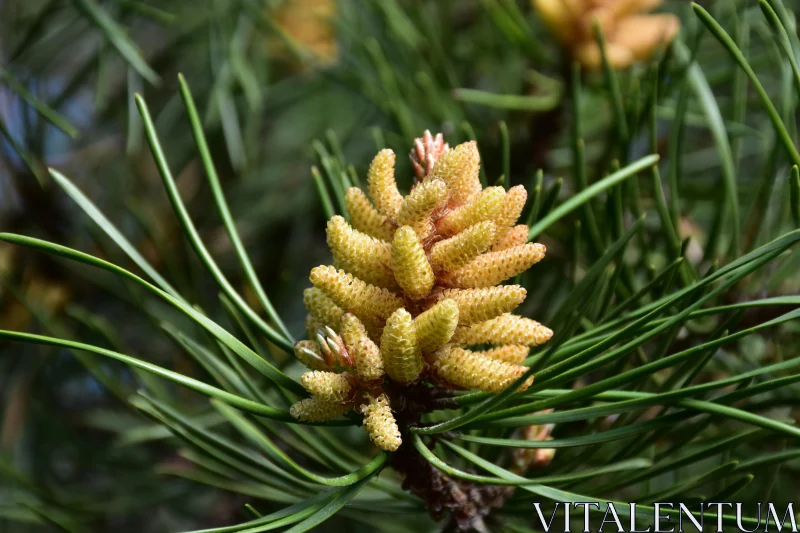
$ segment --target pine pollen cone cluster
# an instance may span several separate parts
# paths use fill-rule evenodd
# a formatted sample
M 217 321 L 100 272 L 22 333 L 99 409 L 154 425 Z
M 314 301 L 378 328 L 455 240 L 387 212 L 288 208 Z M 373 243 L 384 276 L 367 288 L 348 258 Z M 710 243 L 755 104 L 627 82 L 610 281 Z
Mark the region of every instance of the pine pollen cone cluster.
M 680 21 L 675 15 L 662 13 L 656 14 L 647 13 L 660 5 L 664 0 L 532 0 L 532 4 L 551 31 L 570 51 L 574 59 L 588 69 L 599 69 L 602 65 L 602 53 L 593 31 L 594 24 L 598 24 L 604 34 L 607 58 L 612 68 L 621 69 L 629 67 L 633 62 L 646 60 L 653 56 L 658 49 L 669 44 L 680 31 Z
M 521 273 L 545 257 L 545 246 L 528 242 L 528 226 L 516 224 L 528 196 L 523 186 L 482 188 L 479 178 L 480 157 L 474 140 L 450 149 L 439 134 L 434 137 L 428 132 L 416 140 L 410 156 L 416 180 L 407 196 L 400 194 L 395 178 L 395 153 L 385 148 L 374 157 L 368 172 L 368 195 L 356 186 L 347 190 L 345 199 L 349 220 L 335 215 L 327 224 L 327 241 L 333 256 L 333 266 L 318 266 L 310 272 L 311 287 L 304 292 L 309 340 L 296 343 L 296 357 L 312 370 L 301 377 L 301 384 L 312 395 L 292 405 L 291 414 L 299 421 L 325 422 L 354 410 L 364 415 L 364 424 L 372 441 L 383 450 L 394 451 L 401 445 L 401 436 L 385 386 L 387 379 L 401 386 L 422 380 L 441 388 L 498 392 L 519 379 L 529 369 L 522 365 L 531 347 L 545 343 L 554 332 L 537 322 L 511 313 L 527 296 L 523 286 L 500 284 Z M 532 381 L 532 376 L 518 388 L 524 391 Z

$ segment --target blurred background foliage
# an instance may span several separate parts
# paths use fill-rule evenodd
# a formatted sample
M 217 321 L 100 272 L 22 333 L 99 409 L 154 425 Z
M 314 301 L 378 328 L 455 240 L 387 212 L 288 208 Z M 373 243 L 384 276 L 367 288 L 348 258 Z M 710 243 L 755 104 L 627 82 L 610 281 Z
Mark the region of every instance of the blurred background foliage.
M 188 299 L 243 335 L 235 316 L 225 312 L 214 285 L 189 246 L 162 186 L 133 96 L 138 92 L 148 104 L 181 194 L 209 251 L 248 301 L 255 302 L 207 185 L 176 80 L 181 72 L 192 89 L 213 158 L 238 229 L 267 293 L 292 334 L 301 339 L 305 314 L 301 296 L 310 268 L 329 261 L 323 231 L 326 215 L 317 188 L 330 189 L 332 210 L 340 213 L 335 184 L 363 182 L 371 155 L 386 145 L 397 152 L 401 186 L 410 186 L 410 166 L 404 155 L 423 130 L 442 131 L 450 144 L 478 139 L 485 183 L 525 184 L 530 194 L 529 220 L 541 220 L 561 202 L 619 168 L 652 152 L 661 155 L 663 192 L 647 173 L 553 224 L 542 237 L 549 256 L 523 280 L 530 293 L 523 312 L 547 324 L 576 285 L 643 212 L 648 215 L 626 251 L 624 267 L 604 269 L 580 327 L 590 328 L 691 282 L 795 227 L 789 179 L 797 133 L 798 75 L 794 1 L 771 2 L 790 36 L 779 39 L 757 3 L 746 0 L 701 3 L 738 43 L 785 127 L 783 138 L 742 69 L 684 1 L 665 2 L 663 9 L 682 17 L 682 35 L 662 57 L 613 75 L 575 70 L 527 2 L 512 0 L 161 0 L 0 0 L 0 229 L 64 244 L 123 265 L 130 262 L 49 176 L 50 166 L 70 177 L 161 273 Z M 288 504 L 247 478 L 216 489 L 192 465 L 191 454 L 168 431 L 131 408 L 129 397 L 139 388 L 196 416 L 203 427 L 217 427 L 223 420 L 204 397 L 96 357 L 34 344 L 0 344 L 0 531 L 172 531 L 237 524 L 251 518 L 243 504 L 265 511 Z M 185 349 L 188 341 L 162 324 L 174 317 L 110 275 L 4 243 L 0 244 L 0 323 L 1 329 L 36 332 L 108 347 L 201 380 L 209 374 Z M 799 329 L 792 323 L 719 350 L 698 381 L 710 381 L 795 356 Z M 799 294 L 797 253 L 741 280 L 718 304 Z M 766 306 L 749 309 L 728 322 L 696 321 L 655 350 L 688 348 L 738 322 L 740 329 L 763 323 L 788 310 Z M 788 498 L 797 493 L 796 464 L 773 466 L 748 491 L 752 501 Z M 763 401 L 774 417 L 793 419 L 800 392 L 789 386 Z M 412 502 L 409 523 L 360 525 L 363 531 L 405 531 L 408 526 L 431 527 L 420 506 Z M 265 342 L 262 348 L 290 373 L 300 371 L 278 347 Z M 349 430 L 336 432 L 341 447 L 355 442 L 361 454 L 364 439 Z M 366 520 L 355 509 L 318 529 L 343 527 L 343 520 Z M 663 224 L 664 216 L 675 223 L 671 236 Z M 575 385 L 598 379 L 587 373 Z

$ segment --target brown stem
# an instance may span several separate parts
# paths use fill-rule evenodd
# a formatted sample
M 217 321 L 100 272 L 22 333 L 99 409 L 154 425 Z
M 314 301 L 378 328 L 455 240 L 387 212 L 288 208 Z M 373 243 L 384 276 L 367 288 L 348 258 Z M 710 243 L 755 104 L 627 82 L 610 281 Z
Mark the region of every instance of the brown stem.
M 420 425 L 422 414 L 442 407 L 443 402 L 452 401 L 452 392 L 438 387 L 432 387 L 419 382 L 403 387 L 395 383 L 388 384 L 386 391 L 390 397 L 403 442 L 399 449 L 392 456 L 390 465 L 403 476 L 403 488 L 421 499 L 432 518 L 438 521 L 444 519 L 443 532 L 462 533 L 489 533 L 484 521 L 491 511 L 504 501 L 502 495 L 504 487 L 474 484 L 466 481 L 452 478 L 434 467 L 412 445 L 411 427 Z

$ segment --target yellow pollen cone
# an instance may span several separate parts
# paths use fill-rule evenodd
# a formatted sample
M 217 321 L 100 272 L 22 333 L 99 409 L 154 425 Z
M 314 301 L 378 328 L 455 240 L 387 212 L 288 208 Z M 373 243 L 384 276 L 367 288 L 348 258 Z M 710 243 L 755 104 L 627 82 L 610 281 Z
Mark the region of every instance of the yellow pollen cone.
M 413 300 L 418 300 L 428 295 L 433 286 L 435 279 L 432 268 L 426 257 L 425 252 L 414 230 L 409 226 L 403 226 L 396 231 L 391 247 L 391 266 L 396 280 L 407 296 Z
M 447 199 L 447 188 L 443 180 L 435 179 L 417 185 L 404 199 L 403 203 L 398 213 L 397 221 L 398 225 L 412 227 L 421 240 L 426 237 L 432 232 L 431 213 L 443 207 Z
M 389 149 L 383 149 L 375 157 L 372 162 L 368 172 L 368 186 L 369 194 L 373 201 L 379 212 L 391 219 L 395 219 L 403 201 L 403 197 L 398 190 L 394 175 L 395 155 L 393 151 Z
M 509 189 L 506 194 L 505 199 L 495 220 L 497 228 L 495 240 L 498 241 L 506 235 L 517 222 L 524 208 L 527 198 L 527 193 L 525 189 L 522 185 L 517 185 Z
M 370 398 L 368 403 L 361 407 L 361 411 L 364 415 L 364 423 L 371 441 L 380 448 L 386 451 L 396 451 L 402 443 L 401 436 L 399 429 L 390 407 L 388 398 L 384 393 L 376 397 Z
M 389 265 L 391 260 L 391 249 L 390 244 L 353 229 L 347 223 L 343 217 L 336 215 L 327 224 L 327 241 L 334 258 L 335 266 L 341 268 L 368 283 L 391 290 L 397 287 Z
M 394 232 L 391 222 L 373 206 L 363 191 L 356 187 L 351 187 L 346 191 L 345 198 L 345 206 L 353 227 L 357 230 L 375 238 L 385 241 L 390 241 Z
M 339 307 L 319 288 L 313 287 L 304 290 L 304 303 L 309 313 L 313 317 L 323 326 L 328 326 L 338 330 L 341 318 L 345 312 Z M 311 331 L 316 331 L 318 326 Z
M 459 325 L 467 325 L 485 321 L 499 316 L 512 310 L 524 301 L 527 291 L 519 285 L 504 286 L 473 289 L 450 289 L 443 291 L 441 297 L 455 300 L 459 309 Z
M 457 204 L 462 204 L 475 195 L 481 192 L 482 187 L 479 179 L 480 157 L 476 141 L 470 141 L 459 145 L 442 155 L 434 166 L 430 178 L 443 180 L 446 184 L 451 198 Z
M 487 249 L 495 239 L 496 224 L 491 221 L 484 221 L 470 227 L 451 238 L 436 243 L 431 249 L 431 263 L 438 269 L 446 271 L 455 271 L 466 265 Z
M 384 368 L 388 376 L 399 383 L 407 384 L 416 380 L 422 372 L 424 364 L 413 320 L 410 314 L 404 309 L 398 309 L 387 321 L 381 339 L 380 350 L 384 360 Z
M 437 303 L 432 307 L 415 318 L 414 322 L 421 351 L 425 353 L 432 353 L 450 340 L 458 324 L 459 312 L 457 302 L 448 298 Z
M 354 314 L 346 313 L 342 318 L 341 336 L 354 362 L 358 377 L 368 381 L 379 379 L 384 375 L 384 368 L 382 356 L 377 345 L 370 339 L 362 322 Z
M 501 391 L 529 370 L 525 367 L 490 358 L 482 354 L 451 345 L 446 345 L 436 353 L 432 366 L 433 371 L 448 382 L 467 389 L 476 389 L 487 392 L 497 392 Z M 523 391 L 528 388 L 533 381 L 533 376 L 520 386 L 519 391 Z
M 511 344 L 498 347 L 483 351 L 475 352 L 490 358 L 515 364 L 520 364 L 528 357 L 530 350 L 529 346 L 521 345 L 515 345 Z
M 462 344 L 481 344 L 485 343 L 496 344 L 515 344 L 533 346 L 537 346 L 545 343 L 553 336 L 553 331 L 538 322 L 527 318 L 509 314 L 504 314 L 496 318 L 465 327 L 459 327 L 454 333 L 450 342 Z
M 526 244 L 528 240 L 529 227 L 524 224 L 514 226 L 508 233 L 507 233 L 492 247 L 492 251 L 499 251 Z
M 502 187 L 496 186 L 485 189 L 479 194 L 474 196 L 466 203 L 452 210 L 437 221 L 437 230 L 446 235 L 454 235 L 471 226 L 487 220 L 493 220 L 500 212 L 506 193 Z
M 451 275 L 449 281 L 453 286 L 474 288 L 481 287 L 489 287 L 494 286 L 523 272 L 544 258 L 546 248 L 540 243 L 531 243 L 504 250 L 489 252 L 479 256 L 469 264 Z
M 305 373 L 301 376 L 300 381 L 301 385 L 310 393 L 314 396 L 326 401 L 337 402 L 342 402 L 347 399 L 353 390 L 352 386 L 349 381 L 344 375 L 332 372 L 320 371 L 314 371 Z
M 374 323 L 382 321 L 403 305 L 403 301 L 399 297 L 387 290 L 368 284 L 341 270 L 328 266 L 320 266 L 311 270 L 310 280 L 315 286 L 323 291 L 337 305 L 346 311 L 353 313 L 362 320 Z
M 291 406 L 290 411 L 290 415 L 296 419 L 301 421 L 314 422 L 326 422 L 338 418 L 352 409 L 351 405 L 328 401 L 317 397 L 311 397 L 299 401 Z

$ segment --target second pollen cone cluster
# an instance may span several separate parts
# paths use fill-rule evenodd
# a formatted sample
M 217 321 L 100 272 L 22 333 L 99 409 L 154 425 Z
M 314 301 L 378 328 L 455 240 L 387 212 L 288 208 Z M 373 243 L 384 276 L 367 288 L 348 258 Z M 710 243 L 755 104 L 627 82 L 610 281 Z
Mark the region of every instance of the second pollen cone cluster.
M 635 61 L 647 60 L 661 47 L 668 45 L 680 30 L 680 20 L 673 14 L 653 14 L 647 13 L 660 5 L 663 0 L 532 0 L 533 6 L 555 36 L 568 48 L 574 59 L 590 70 L 602 67 L 601 50 L 594 36 L 593 25 L 598 23 L 605 37 L 607 57 L 612 68 L 619 69 L 627 68 Z
M 355 186 L 345 192 L 349 221 L 337 215 L 328 222 L 327 235 L 334 265 L 314 267 L 309 278 L 314 286 L 305 291 L 309 340 L 296 345 L 296 355 L 313 370 L 303 376 L 302 384 L 313 396 L 294 405 L 291 413 L 300 420 L 326 421 L 353 409 L 364 414 L 364 423 L 375 445 L 393 452 L 402 442 L 384 387 L 385 379 L 405 386 L 423 379 L 440 387 L 498 392 L 528 371 L 521 363 L 527 358 L 530 347 L 545 343 L 554 332 L 537 322 L 511 313 L 527 296 L 523 286 L 500 284 L 526 270 L 545 256 L 545 246 L 528 242 L 528 226 L 516 224 L 528 196 L 523 186 L 482 188 L 479 178 L 480 157 L 474 140 L 450 149 L 440 136 L 426 133 L 416 140 L 410 155 L 416 178 L 410 193 L 401 195 L 395 179 L 395 153 L 385 148 L 372 161 L 368 175 L 368 194 Z M 519 387 L 523 391 L 533 380 L 532 376 Z M 480 344 L 484 349 L 469 349 Z

